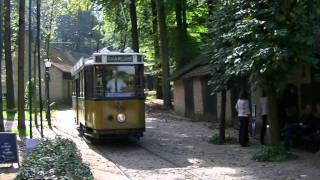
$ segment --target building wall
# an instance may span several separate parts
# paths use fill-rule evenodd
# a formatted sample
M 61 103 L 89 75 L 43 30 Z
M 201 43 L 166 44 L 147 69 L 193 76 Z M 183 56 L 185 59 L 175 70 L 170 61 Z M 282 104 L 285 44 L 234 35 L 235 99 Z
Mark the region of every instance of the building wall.
M 177 80 L 175 81 L 174 82 L 174 103 L 173 101 L 174 106 L 174 110 L 178 113 L 182 115 L 186 114 L 185 113 L 185 98 L 184 85 L 182 80 Z
M 50 71 L 51 78 L 50 85 L 50 98 L 55 101 L 63 101 L 71 99 L 70 91 L 70 82 L 63 80 L 63 75 L 62 71 L 53 66 L 51 66 Z M 14 88 L 15 100 L 17 104 L 18 98 L 18 55 L 16 50 L 13 55 L 12 61 L 13 71 Z M 24 88 L 26 88 L 26 83 L 28 82 L 29 78 L 29 69 L 28 48 L 28 36 L 26 36 L 26 40 L 24 65 Z M 44 72 L 45 67 L 43 61 L 41 64 L 42 92 L 42 99 L 44 100 L 46 99 L 45 88 L 45 79 Z M 34 60 L 32 56 L 32 77 L 35 72 L 38 78 L 38 74 L 37 67 L 38 67 L 37 62 L 34 66 Z M 3 72 L 2 77 L 3 93 L 6 93 L 7 91 L 5 80 L 5 71 L 1 71 Z M 36 64 L 36 71 L 34 71 L 34 67 Z M 37 95 L 38 93 L 38 85 L 37 87 Z M 37 85 L 38 83 L 38 79 L 36 81 Z M 5 70 L 5 67 L 3 67 L 3 70 Z
M 194 109 L 195 115 L 199 117 L 199 119 L 204 112 L 203 103 L 203 98 L 202 83 L 200 78 L 193 78 L 193 87 Z
M 50 96 L 51 100 L 55 101 L 64 99 L 63 98 L 63 83 L 62 72 L 55 67 L 53 66 L 52 65 L 49 72 L 50 76 L 49 86 L 50 92 Z

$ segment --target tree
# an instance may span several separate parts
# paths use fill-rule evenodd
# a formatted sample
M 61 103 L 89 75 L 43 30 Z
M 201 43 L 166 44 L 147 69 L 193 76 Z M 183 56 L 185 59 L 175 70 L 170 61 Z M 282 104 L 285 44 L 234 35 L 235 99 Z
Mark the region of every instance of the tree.
M 18 53 L 18 129 L 22 131 L 26 129 L 25 120 L 25 114 L 24 107 L 25 109 L 24 92 L 24 83 L 24 73 L 25 47 L 25 0 L 20 0 L 19 3 L 19 25 L 18 44 L 18 48 L 19 46 Z
M 37 56 L 38 74 L 38 82 L 39 100 L 39 104 L 40 122 L 40 128 L 41 137 L 43 137 L 43 117 L 42 110 L 43 112 L 42 94 L 42 90 L 41 73 L 41 62 L 40 45 L 40 35 L 41 31 L 40 26 L 40 19 L 41 4 L 41 0 L 37 0 L 37 13 L 36 11 L 37 17 L 37 34 L 36 41 L 37 49 L 36 47 L 37 52 Z
M 210 15 L 211 16 L 214 9 L 213 7 L 214 5 L 213 4 L 213 0 L 207 0 L 208 10 L 208 16 L 210 19 Z
M 130 6 L 129 4 L 130 8 L 130 12 L 131 26 L 131 32 L 132 36 L 131 34 L 132 40 L 132 48 L 135 52 L 139 52 L 139 40 L 138 33 L 137 20 L 136 9 L 136 5 L 135 0 L 130 0 Z
M 73 44 L 72 47 L 69 47 L 71 50 L 90 54 L 94 51 L 96 46 L 98 45 L 97 40 L 101 38 L 99 31 L 95 29 L 95 26 L 98 26 L 98 22 L 95 16 L 89 11 L 80 10 L 79 12 L 71 12 L 68 14 L 59 15 L 59 16 L 55 18 L 56 29 L 53 38 L 59 41 L 65 42 L 69 42 Z M 93 44 L 94 41 L 97 44 Z M 79 40 L 79 36 L 80 38 L 82 40 Z
M 160 54 L 162 65 L 161 63 L 162 71 L 162 84 L 163 94 L 164 106 L 168 106 L 167 107 L 171 106 L 170 86 L 170 83 L 168 79 L 169 77 L 169 63 L 167 34 L 166 17 L 163 0 L 156 0 L 156 4 L 158 16 L 159 29 L 160 37 Z
M 6 129 L 4 129 L 3 112 L 3 108 L 2 93 L 2 68 L 3 52 L 3 17 L 2 12 L 3 2 L 4 1 L 0 0 L 0 132 L 2 132 Z
M 223 89 L 221 92 L 221 107 L 219 128 L 219 135 L 220 141 L 221 143 L 225 142 L 225 128 L 226 116 L 225 118 L 226 110 L 226 89 Z
M 6 76 L 6 90 L 7 110 L 11 111 L 14 110 L 15 106 L 14 90 L 13 81 L 12 59 L 11 40 L 11 7 L 10 0 L 4 0 L 4 38 L 5 56 Z
M 242 0 L 235 0 L 226 2 L 221 0 L 215 2 L 214 10 L 209 23 L 210 39 L 208 45 L 208 52 L 212 58 L 211 61 L 213 78 L 211 80 L 212 85 L 218 90 L 229 87 L 236 79 L 246 79 L 249 84 L 254 87 L 261 87 L 267 91 L 269 98 L 269 103 L 270 115 L 268 116 L 271 128 L 271 140 L 273 145 L 279 145 L 279 133 L 276 104 L 276 99 L 277 93 L 286 83 L 288 74 L 295 66 L 303 64 L 307 64 L 314 66 L 318 60 L 315 57 L 315 42 L 316 32 L 319 28 L 319 12 L 315 11 L 320 7 L 318 1 L 281 1 L 261 0 L 253 2 Z

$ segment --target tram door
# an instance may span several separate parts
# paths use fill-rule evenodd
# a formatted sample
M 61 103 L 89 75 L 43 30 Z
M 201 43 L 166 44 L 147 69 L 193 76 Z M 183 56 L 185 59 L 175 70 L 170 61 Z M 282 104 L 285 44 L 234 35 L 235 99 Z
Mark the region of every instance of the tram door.
M 188 80 L 184 80 L 185 99 L 185 113 L 186 117 L 188 117 L 192 118 L 194 115 L 194 100 L 193 96 L 194 98 L 193 91 L 193 80 L 191 79 L 186 79 Z

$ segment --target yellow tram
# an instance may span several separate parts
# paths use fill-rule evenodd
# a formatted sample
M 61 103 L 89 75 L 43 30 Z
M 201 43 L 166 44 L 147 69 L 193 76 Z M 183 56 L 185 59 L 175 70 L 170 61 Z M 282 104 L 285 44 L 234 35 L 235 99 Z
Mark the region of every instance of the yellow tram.
M 80 59 L 76 65 L 72 68 L 73 86 L 73 90 L 72 103 L 75 114 L 75 118 L 80 130 L 85 136 L 93 138 L 98 138 L 118 136 L 127 136 L 131 135 L 140 138 L 145 130 L 145 109 L 144 102 L 145 98 L 144 91 L 144 58 L 142 54 L 131 52 L 111 52 L 106 50 L 98 53 L 94 53 L 92 57 L 84 59 Z

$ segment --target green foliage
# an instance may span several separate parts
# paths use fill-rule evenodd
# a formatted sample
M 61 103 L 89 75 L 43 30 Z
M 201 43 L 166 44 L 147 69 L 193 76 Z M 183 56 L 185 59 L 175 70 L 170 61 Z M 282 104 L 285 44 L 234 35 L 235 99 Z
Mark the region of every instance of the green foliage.
M 187 22 L 188 24 L 187 35 L 182 47 L 177 47 L 176 21 L 175 10 L 175 1 L 165 1 L 165 7 L 167 23 L 169 46 L 169 51 L 171 71 L 174 71 L 178 66 L 182 66 L 187 64 L 197 56 L 200 54 L 200 45 L 205 41 L 206 37 L 207 28 L 205 23 L 207 18 L 207 7 L 205 1 L 195 1 L 187 0 Z M 103 10 L 103 18 L 102 27 L 103 35 L 102 42 L 107 46 L 111 46 L 116 49 L 120 49 L 124 46 L 131 46 L 130 26 L 129 9 L 128 1 L 123 0 L 119 1 L 115 0 L 93 0 L 91 1 L 101 5 Z M 141 0 L 137 1 L 136 0 L 139 37 L 140 47 L 140 51 L 146 55 L 146 72 L 155 75 L 161 74 L 160 62 L 155 53 L 154 42 L 154 35 L 152 27 L 152 21 L 153 19 L 151 7 L 151 0 Z M 179 62 L 177 53 L 180 49 L 177 48 L 182 48 L 183 54 L 185 61 Z
M 29 90 L 29 81 L 26 82 L 25 89 L 25 98 L 24 96 L 25 104 L 25 108 L 29 108 L 30 101 L 29 97 L 32 96 L 31 100 L 32 102 L 32 107 L 34 108 L 38 106 L 38 101 L 34 101 L 36 98 L 36 91 L 35 86 L 36 86 L 33 80 L 30 82 L 32 82 L 31 93 Z
M 316 61 L 315 54 L 316 35 L 319 29 L 319 1 L 278 1 L 264 0 L 254 1 L 238 0 L 226 1 L 220 0 L 215 3 L 214 11 L 209 21 L 209 42 L 207 45 L 207 52 L 211 58 L 213 80 L 210 81 L 215 91 L 219 91 L 223 88 L 227 87 L 237 79 L 246 79 L 254 86 L 261 86 L 267 89 L 274 90 L 282 85 L 286 80 L 286 76 L 291 69 L 297 65 L 303 63 L 311 65 L 315 65 Z
M 151 100 L 156 99 L 156 91 L 148 91 L 147 95 L 146 100 Z
M 289 160 L 295 158 L 297 158 L 297 156 L 295 156 L 290 153 L 282 146 L 262 146 L 261 148 L 256 151 L 253 157 L 254 160 L 263 162 L 267 161 L 276 162 Z
M 210 137 L 209 142 L 213 144 L 218 144 L 219 145 L 224 144 L 224 141 L 220 138 L 219 134 L 214 134 Z
M 85 53 L 89 54 L 95 50 L 98 42 L 101 37 L 100 31 L 94 29 L 98 24 L 96 17 L 89 11 L 76 11 L 74 12 L 70 12 L 69 14 L 61 15 L 56 18 L 57 27 L 56 32 L 56 40 L 64 42 L 72 42 L 71 50 Z
M 213 144 L 220 145 L 227 144 L 231 144 L 236 142 L 236 139 L 232 137 L 225 137 L 225 141 L 222 140 L 219 134 L 220 133 L 215 133 L 209 138 L 209 142 Z
M 77 148 L 75 143 L 67 139 L 57 138 L 53 140 L 42 140 L 36 149 L 35 149 L 29 154 L 25 156 L 16 178 L 17 180 L 28 179 L 74 179 L 93 180 L 93 176 L 88 166 L 82 163 L 81 156 Z
M 41 7 L 41 38 L 46 41 L 50 34 L 50 41 L 63 42 L 63 43 L 51 43 L 51 45 L 62 48 L 63 47 L 75 51 L 90 54 L 95 51 L 98 43 L 101 37 L 100 29 L 96 27 L 100 25 L 97 18 L 99 14 L 91 11 L 94 10 L 93 4 L 88 0 L 50 0 L 46 1 L 43 1 Z M 66 42 L 71 43 L 71 45 L 65 43 Z

